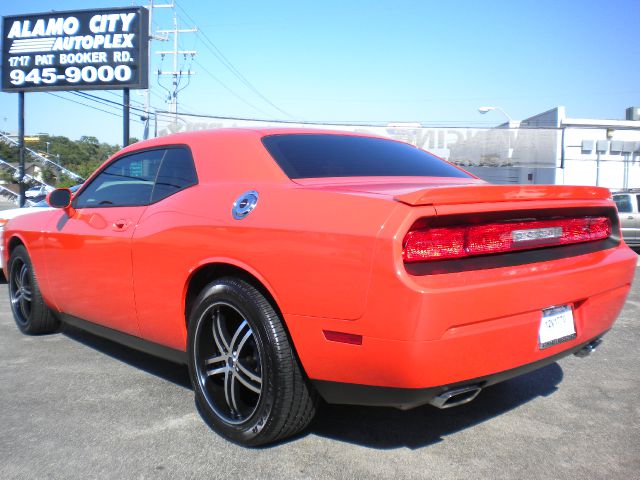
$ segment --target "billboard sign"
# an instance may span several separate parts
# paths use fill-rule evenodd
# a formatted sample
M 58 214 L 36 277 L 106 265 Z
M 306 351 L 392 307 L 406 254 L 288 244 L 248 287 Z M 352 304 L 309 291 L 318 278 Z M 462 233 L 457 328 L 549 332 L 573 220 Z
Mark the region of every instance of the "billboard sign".
M 143 89 L 148 87 L 148 9 L 141 7 L 132 7 L 44 13 L 4 17 L 2 36 L 2 92 L 103 89 Z

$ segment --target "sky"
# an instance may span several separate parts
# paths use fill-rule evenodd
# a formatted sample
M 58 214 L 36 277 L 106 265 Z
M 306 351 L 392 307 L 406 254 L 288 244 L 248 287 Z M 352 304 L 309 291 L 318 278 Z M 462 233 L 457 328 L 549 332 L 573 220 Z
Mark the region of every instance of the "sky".
M 570 118 L 624 119 L 625 108 L 640 105 L 640 43 L 637 39 L 637 23 L 640 16 L 640 0 L 538 0 L 500 1 L 322 0 L 222 1 L 174 0 L 180 29 L 196 27 L 199 32 L 180 35 L 180 48 L 198 51 L 193 63 L 180 61 L 181 66 L 195 71 L 188 86 L 179 95 L 179 112 L 235 117 L 326 122 L 413 122 L 441 126 L 493 126 L 506 120 L 499 111 L 479 115 L 478 106 L 499 106 L 517 121 L 563 104 Z M 26 93 L 26 130 L 28 134 L 43 132 L 77 139 L 88 134 L 110 143 L 122 143 L 122 110 L 80 99 L 68 92 Z M 0 1 L 0 15 L 8 15 L 133 5 L 125 0 L 31 0 L 23 2 Z M 18 94 L 0 92 L 0 130 L 17 131 Z M 150 77 L 153 108 L 166 110 L 165 93 L 154 72 L 159 68 L 170 69 L 170 60 L 154 54 Z M 154 9 L 154 30 L 171 28 L 172 9 Z M 121 91 L 91 91 L 109 100 L 121 103 Z M 138 116 L 132 115 L 132 136 L 142 137 L 142 126 Z M 167 43 L 153 41 L 152 52 L 168 49 Z M 133 102 L 144 102 L 144 92 L 131 91 Z M 110 114 L 79 105 L 77 101 L 108 110 Z M 167 87 L 170 80 L 163 77 L 161 84 Z

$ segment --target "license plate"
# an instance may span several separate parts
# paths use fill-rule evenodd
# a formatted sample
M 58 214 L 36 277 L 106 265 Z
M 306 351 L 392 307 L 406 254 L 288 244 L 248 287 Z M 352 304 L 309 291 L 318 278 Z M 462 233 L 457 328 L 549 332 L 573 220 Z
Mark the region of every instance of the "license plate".
M 539 347 L 542 349 L 576 338 L 576 333 L 572 309 L 569 305 L 550 307 L 542 311 L 542 316 L 539 331 Z

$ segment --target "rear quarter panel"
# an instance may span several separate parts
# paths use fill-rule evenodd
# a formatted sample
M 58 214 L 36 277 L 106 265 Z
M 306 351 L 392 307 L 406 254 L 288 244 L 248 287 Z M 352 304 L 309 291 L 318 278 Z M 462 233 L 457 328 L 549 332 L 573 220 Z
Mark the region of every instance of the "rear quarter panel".
M 231 183 L 203 183 L 179 193 L 147 209 L 134 233 L 132 254 L 137 307 L 143 336 L 157 342 L 177 348 L 185 349 L 184 301 L 188 280 L 196 269 L 205 264 L 225 263 L 240 267 L 257 277 L 270 292 L 284 315 L 294 314 L 354 320 L 361 316 L 365 307 L 376 238 L 396 204 L 366 195 L 348 195 L 314 191 L 291 184 L 259 184 L 247 182 Z M 258 205 L 247 217 L 240 221 L 232 219 L 232 204 L 246 190 L 259 191 Z

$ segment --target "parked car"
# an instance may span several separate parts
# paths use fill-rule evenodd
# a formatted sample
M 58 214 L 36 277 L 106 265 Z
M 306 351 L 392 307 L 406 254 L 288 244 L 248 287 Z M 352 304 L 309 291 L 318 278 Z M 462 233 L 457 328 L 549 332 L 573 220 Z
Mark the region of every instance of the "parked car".
M 631 246 L 640 247 L 640 190 L 635 189 L 622 192 L 618 192 L 613 195 L 613 199 L 617 207 L 620 219 L 622 235 L 626 243 Z
M 5 260 L 12 311 L 19 330 L 27 334 L 55 332 L 61 321 L 187 365 L 201 415 L 220 434 L 243 445 L 260 445 L 290 436 L 304 429 L 314 416 L 319 396 L 332 403 L 412 408 L 427 403 L 443 409 L 471 401 L 484 387 L 553 362 L 566 354 L 588 355 L 612 326 L 628 294 L 638 257 L 621 241 L 617 212 L 608 190 L 596 187 L 489 185 L 465 171 L 411 145 L 364 134 L 296 129 L 222 129 L 174 135 L 140 142 L 121 151 L 101 166 L 75 195 L 62 188 L 51 193 L 48 200 L 54 209 L 12 219 L 5 228 Z
M 4 228 L 6 224 L 10 219 L 23 215 L 40 211 L 43 209 L 49 209 L 50 207 L 44 198 L 34 203 L 35 197 L 30 199 L 27 199 L 24 207 L 4 210 L 0 210 L 0 268 L 4 267 L 4 256 L 2 253 L 4 247 L 2 239 L 3 238 Z M 80 188 L 81 184 L 70 188 L 70 192 L 74 192 Z
M 26 190 L 25 195 L 26 198 L 30 198 L 46 196 L 49 192 L 54 190 L 54 188 L 50 186 L 46 185 L 39 185 Z

